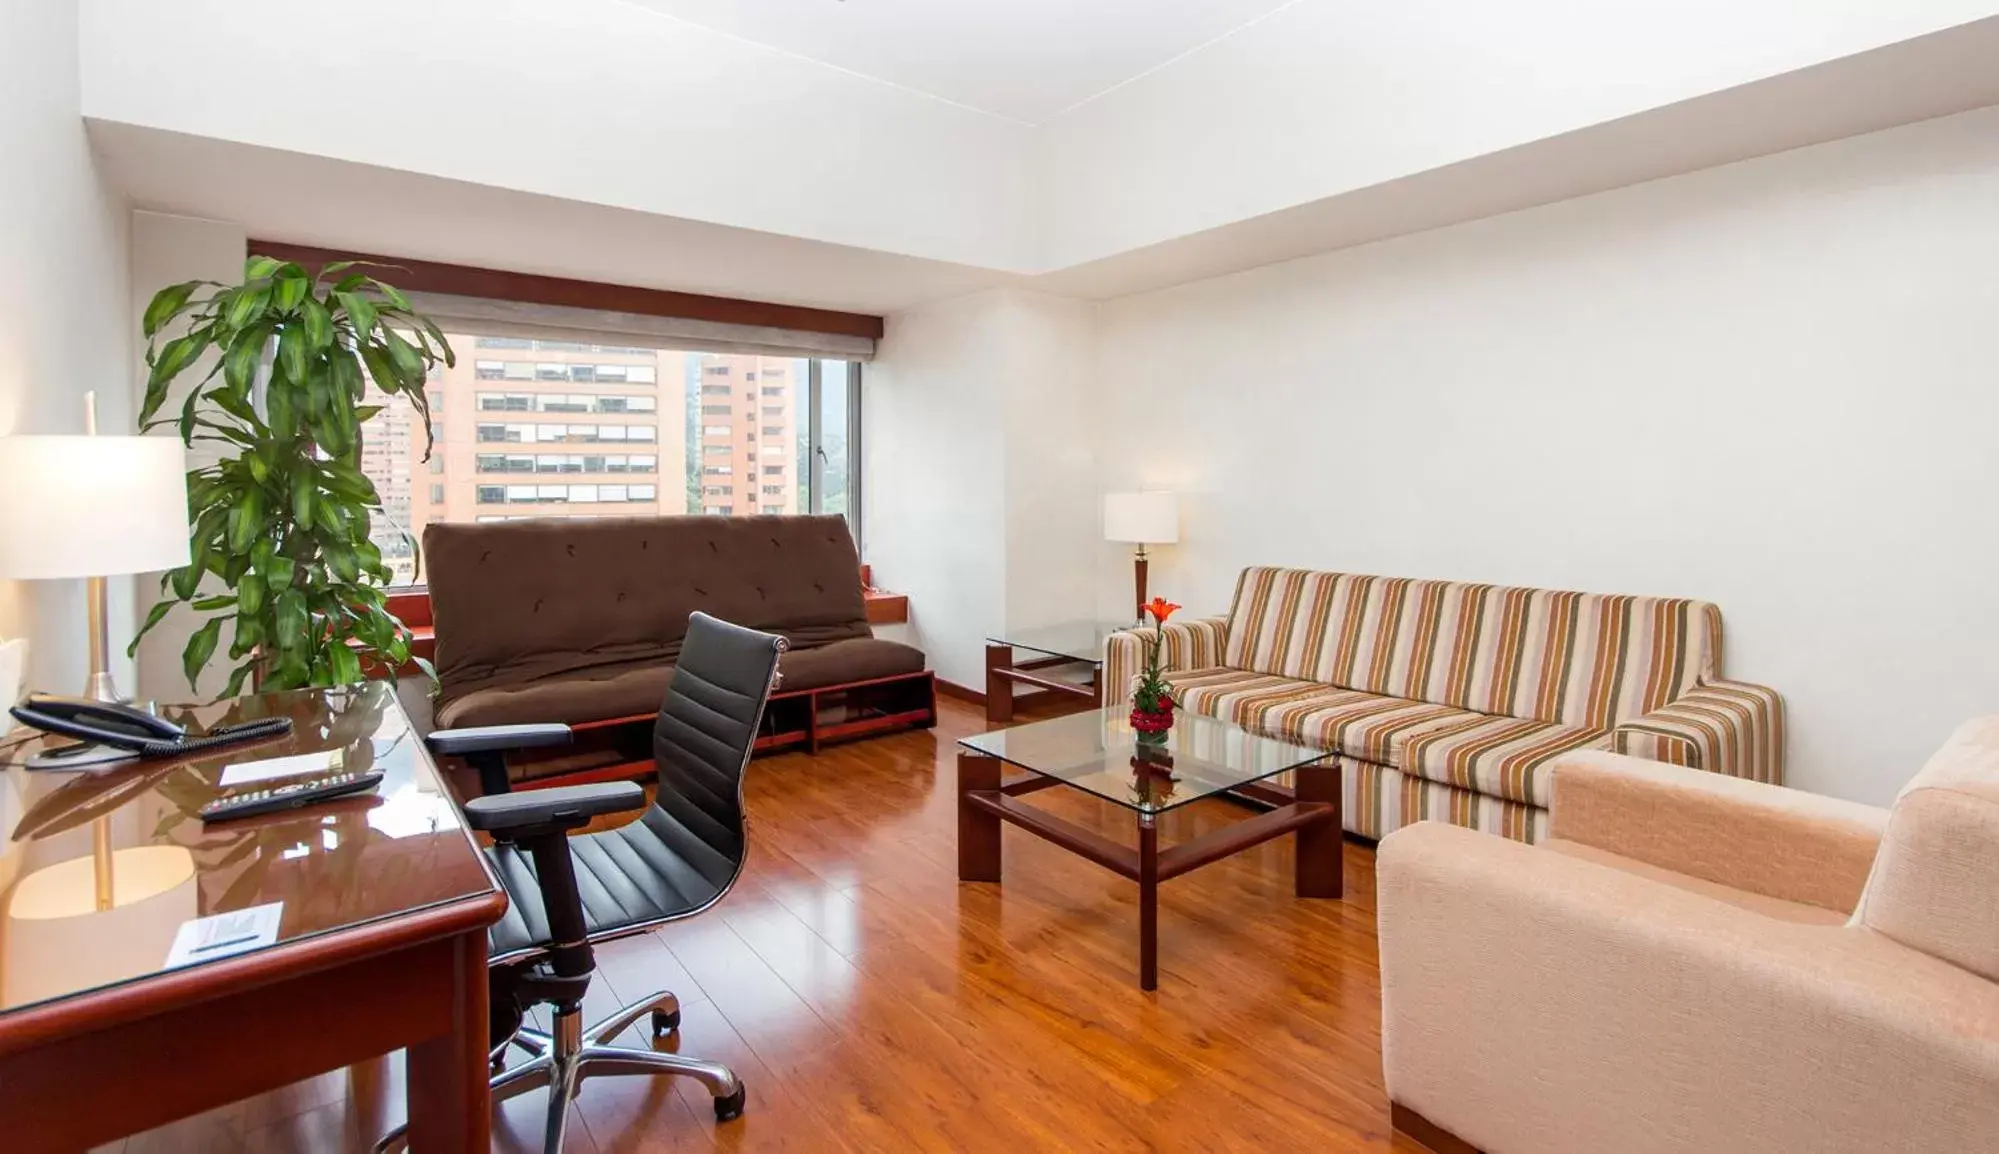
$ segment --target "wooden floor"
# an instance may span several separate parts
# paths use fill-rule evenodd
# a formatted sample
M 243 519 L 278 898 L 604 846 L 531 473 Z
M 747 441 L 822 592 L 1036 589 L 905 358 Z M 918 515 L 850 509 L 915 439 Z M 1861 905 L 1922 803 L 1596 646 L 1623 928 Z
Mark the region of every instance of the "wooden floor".
M 747 783 L 754 849 L 745 879 L 718 907 L 697 918 L 603 947 L 587 1018 L 663 987 L 678 992 L 685 1012 L 677 1048 L 732 1063 L 750 1089 L 747 1116 L 717 1127 L 706 1095 L 694 1084 L 607 1078 L 586 1084 L 570 1126 L 570 1151 L 771 1150 L 824 1151 L 1422 1151 L 1392 1134 L 1381 1084 L 1373 852 L 1348 842 L 1345 902 L 1294 899 L 1288 837 L 1162 886 L 1160 990 L 1137 989 L 1135 886 L 1009 827 L 1003 885 L 961 885 L 955 878 L 954 738 L 985 727 L 972 708 L 948 701 L 939 729 L 755 762 Z M 124 1154 L 361 1150 L 400 1115 L 400 1059 L 323 1076 L 100 1149 Z M 1033 803 L 1134 841 L 1130 813 L 1060 788 L 1034 794 Z M 538 1150 L 544 1097 L 539 1092 L 508 1104 L 495 1124 L 497 1150 Z M 1162 845 L 1242 817 L 1229 802 L 1200 802 L 1162 820 Z

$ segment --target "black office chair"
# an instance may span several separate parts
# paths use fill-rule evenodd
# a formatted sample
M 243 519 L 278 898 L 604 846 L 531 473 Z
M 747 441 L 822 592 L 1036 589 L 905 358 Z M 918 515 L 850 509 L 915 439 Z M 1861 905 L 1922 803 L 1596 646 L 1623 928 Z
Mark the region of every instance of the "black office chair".
M 580 1006 L 594 968 L 592 943 L 630 935 L 706 910 L 725 894 L 739 877 L 747 852 L 742 781 L 786 641 L 695 612 L 652 735 L 659 784 L 654 802 L 637 820 L 617 828 L 570 837 L 594 817 L 642 808 L 643 789 L 628 782 L 488 794 L 465 803 L 470 828 L 488 832 L 497 843 L 488 854 L 511 899 L 510 910 L 489 935 L 494 1103 L 546 1086 L 550 1091 L 544 1151 L 560 1154 L 570 1101 L 584 1078 L 624 1074 L 689 1076 L 711 1091 L 719 1121 L 740 1117 L 746 1105 L 746 1087 L 727 1066 L 677 1054 L 609 1045 L 609 1041 L 649 1014 L 654 1038 L 679 1027 L 677 996 L 667 991 L 631 1004 L 605 1021 L 585 1029 Z M 571 734 L 565 725 L 528 725 L 440 731 L 427 738 L 433 752 L 472 759 L 490 788 L 504 750 L 566 744 Z M 548 1033 L 523 1026 L 525 1006 L 549 1004 L 554 1019 Z M 509 1045 L 529 1053 L 526 1063 L 500 1072 Z M 406 1136 L 399 1128 L 377 1143 L 377 1152 L 403 1148 Z

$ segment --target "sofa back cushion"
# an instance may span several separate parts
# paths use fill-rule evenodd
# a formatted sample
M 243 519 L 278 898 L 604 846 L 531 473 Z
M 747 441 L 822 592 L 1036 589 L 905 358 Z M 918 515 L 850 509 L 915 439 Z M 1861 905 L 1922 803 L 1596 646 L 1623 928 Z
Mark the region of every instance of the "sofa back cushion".
M 1227 664 L 1238 668 L 1495 714 L 1602 729 L 1651 711 L 1720 674 L 1722 622 L 1714 605 L 1686 599 L 1599 594 L 1261 567 L 1243 570 L 1229 616 Z
M 1999 983 L 1999 717 L 1984 717 L 1963 724 L 1897 797 L 1871 873 L 1851 922 Z
M 675 659 L 694 609 L 758 630 L 783 634 L 799 649 L 869 635 L 855 546 L 842 516 L 748 517 L 669 516 L 652 518 L 542 519 L 479 524 L 430 524 L 424 531 L 423 550 L 437 636 L 436 664 L 445 701 L 479 688 L 525 683 L 578 670 Z

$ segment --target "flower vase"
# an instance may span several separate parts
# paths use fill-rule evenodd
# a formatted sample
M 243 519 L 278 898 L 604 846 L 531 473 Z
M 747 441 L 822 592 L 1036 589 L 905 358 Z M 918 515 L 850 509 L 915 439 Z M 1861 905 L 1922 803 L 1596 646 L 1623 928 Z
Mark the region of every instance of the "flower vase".
M 1133 708 L 1130 719 L 1134 734 L 1135 743 L 1140 746 L 1157 748 L 1165 745 L 1173 722 L 1172 710 L 1148 711 Z

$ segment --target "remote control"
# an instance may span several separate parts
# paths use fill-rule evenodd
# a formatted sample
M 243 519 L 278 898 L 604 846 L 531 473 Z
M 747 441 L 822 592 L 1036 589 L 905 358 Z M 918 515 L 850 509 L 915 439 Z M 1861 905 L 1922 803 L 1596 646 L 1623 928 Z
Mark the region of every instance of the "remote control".
M 210 801 L 200 808 L 199 815 L 204 822 L 217 822 L 253 816 L 300 807 L 327 799 L 372 789 L 384 779 L 384 773 L 378 769 L 359 773 L 342 773 L 290 783 L 272 788 L 233 792 Z

